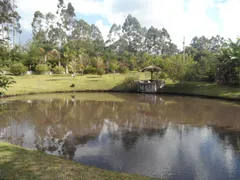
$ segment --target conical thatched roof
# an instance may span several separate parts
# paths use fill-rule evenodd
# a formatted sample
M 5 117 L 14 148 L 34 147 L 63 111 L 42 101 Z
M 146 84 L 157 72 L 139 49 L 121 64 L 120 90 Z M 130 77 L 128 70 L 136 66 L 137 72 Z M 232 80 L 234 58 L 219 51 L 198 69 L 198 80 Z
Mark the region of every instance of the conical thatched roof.
M 158 72 L 162 70 L 161 68 L 157 66 L 152 65 L 147 67 L 146 67 L 140 70 L 140 72 L 150 71 L 151 72 Z

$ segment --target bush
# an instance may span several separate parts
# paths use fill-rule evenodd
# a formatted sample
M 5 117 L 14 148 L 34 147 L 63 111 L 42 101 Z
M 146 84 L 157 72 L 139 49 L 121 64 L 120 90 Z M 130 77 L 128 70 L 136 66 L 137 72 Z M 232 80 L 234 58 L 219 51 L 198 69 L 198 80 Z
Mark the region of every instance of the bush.
M 138 88 L 137 83 L 138 77 L 133 76 L 129 76 L 125 78 L 123 82 L 123 84 L 125 87 L 125 91 L 129 91 L 132 92 L 130 91 L 136 92 Z
M 56 74 L 63 74 L 65 70 L 62 66 L 55 66 L 53 69 L 53 73 Z
M 91 66 L 87 66 L 84 70 L 84 74 L 96 74 L 97 73 L 97 69 Z
M 97 70 L 97 74 L 100 76 L 104 75 L 106 73 L 104 69 L 101 68 Z
M 166 73 L 161 71 L 160 73 L 154 73 L 153 76 L 153 80 L 159 80 L 166 79 L 167 78 L 167 74 Z
M 120 66 L 118 69 L 118 72 L 122 74 L 123 74 L 127 73 L 129 69 L 128 68 L 124 66 Z
M 26 74 L 27 70 L 27 67 L 25 66 L 21 63 L 15 63 L 17 64 L 13 64 L 10 68 L 10 72 L 14 75 L 22 75 Z
M 45 74 L 48 70 L 49 72 L 49 67 L 45 64 L 38 64 L 35 69 L 36 73 L 39 74 Z

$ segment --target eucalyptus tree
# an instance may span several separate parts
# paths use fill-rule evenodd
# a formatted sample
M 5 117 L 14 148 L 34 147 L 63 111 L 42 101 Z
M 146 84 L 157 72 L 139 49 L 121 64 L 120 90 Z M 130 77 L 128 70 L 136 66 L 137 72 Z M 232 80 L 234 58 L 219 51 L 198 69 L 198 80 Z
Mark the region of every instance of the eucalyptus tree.
M 48 33 L 48 38 L 51 43 L 60 47 L 65 43 L 66 35 L 65 31 L 62 29 L 58 27 L 54 27 L 50 28 L 50 29 Z
M 162 40 L 160 31 L 156 28 L 155 29 L 152 25 L 148 30 L 146 34 L 145 35 L 145 43 L 144 41 L 145 48 L 143 49 L 146 49 L 148 53 L 153 54 L 161 54 L 162 48 Z
M 20 17 L 17 11 L 16 10 L 17 6 L 9 0 L 1 0 L 0 3 L 1 12 L 0 13 L 0 22 L 1 26 L 0 35 L 1 35 L 0 42 L 2 43 L 10 40 L 11 38 L 10 32 L 11 30 L 13 31 L 13 35 L 14 37 L 14 33 L 16 29 L 20 29 L 20 22 L 19 24 Z M 13 38 L 12 36 L 12 40 Z M 11 28 L 12 26 L 12 29 Z
M 44 29 L 45 15 L 39 11 L 36 11 L 34 14 L 33 20 L 31 26 L 32 24 L 32 28 L 33 40 L 40 41 L 38 42 L 43 43 L 46 39 L 46 34 Z
M 60 16 L 60 22 L 57 23 L 58 27 L 64 30 L 68 36 L 72 33 L 75 20 L 75 10 L 71 3 L 69 3 L 66 5 L 65 6 L 64 0 L 58 0 L 58 4 L 57 7 L 58 9 L 56 13 Z
M 85 21 L 81 19 L 79 20 L 75 20 L 74 27 L 74 28 L 71 35 L 71 39 L 78 40 L 86 41 L 90 39 L 91 37 L 91 26 Z
M 111 27 L 109 31 L 109 33 L 107 37 L 108 37 L 107 41 L 105 42 L 107 47 L 108 46 L 109 46 L 117 42 L 120 38 L 122 34 L 122 29 L 121 25 L 118 25 L 114 23 Z
M 45 25 L 46 39 L 48 40 L 50 39 L 49 34 L 50 30 L 53 29 L 56 23 L 55 21 L 56 19 L 56 15 L 54 15 L 54 14 L 50 12 L 46 14 L 45 17 Z
M 142 37 L 143 39 L 142 33 L 142 29 L 140 24 L 138 20 L 134 17 L 129 14 L 126 19 L 122 27 L 123 36 L 122 36 L 125 41 L 126 41 L 128 45 L 128 49 L 127 49 L 129 52 L 136 53 L 141 49 L 142 43 Z
M 98 55 L 99 55 L 100 52 L 103 51 L 104 46 L 104 42 L 102 34 L 98 27 L 96 25 L 92 24 L 91 27 L 91 41 L 93 41 L 93 44 L 94 48 L 93 46 L 95 53 L 93 54 Z
M 213 35 L 210 39 L 204 36 L 199 37 L 195 36 L 192 40 L 191 44 L 189 45 L 191 46 L 195 49 L 201 52 L 202 51 L 207 50 L 212 52 L 213 53 L 219 53 L 222 47 L 226 47 L 227 45 L 226 40 L 222 37 L 218 35 L 214 36 Z

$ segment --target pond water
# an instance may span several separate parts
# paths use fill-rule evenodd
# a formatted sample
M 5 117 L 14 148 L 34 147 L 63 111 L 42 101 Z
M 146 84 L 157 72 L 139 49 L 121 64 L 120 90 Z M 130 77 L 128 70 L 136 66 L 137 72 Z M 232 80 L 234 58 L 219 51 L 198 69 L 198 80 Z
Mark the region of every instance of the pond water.
M 15 97 L 8 99 L 2 99 L 5 105 L 0 112 L 0 140 L 5 141 L 28 148 L 35 149 L 76 161 L 88 165 L 92 165 L 100 168 L 122 172 L 131 173 L 160 178 L 167 178 L 171 180 L 202 180 L 206 179 L 221 180 L 231 179 L 235 180 L 240 179 L 240 106 L 237 102 L 233 103 L 224 101 L 185 97 L 150 95 L 137 94 L 77 93 L 75 94 L 55 94 Z

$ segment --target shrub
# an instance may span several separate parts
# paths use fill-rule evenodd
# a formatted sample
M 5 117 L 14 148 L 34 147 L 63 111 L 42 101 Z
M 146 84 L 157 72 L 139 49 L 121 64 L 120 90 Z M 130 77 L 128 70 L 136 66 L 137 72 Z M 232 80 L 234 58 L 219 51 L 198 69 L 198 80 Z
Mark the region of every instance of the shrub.
M 97 70 L 97 74 L 100 76 L 104 75 L 106 73 L 104 69 L 101 68 Z
M 84 70 L 84 74 L 96 74 L 97 73 L 97 69 L 91 66 L 87 66 Z
M 22 75 L 26 74 L 27 70 L 27 67 L 25 66 L 21 63 L 15 63 L 17 64 L 13 64 L 10 68 L 10 72 L 14 75 Z
M 55 66 L 53 69 L 53 73 L 56 74 L 63 74 L 65 70 L 62 66 Z
M 153 76 L 153 80 L 159 80 L 166 79 L 167 78 L 167 74 L 166 73 L 161 71 L 160 73 L 154 73 Z
M 35 69 L 36 73 L 39 74 L 45 74 L 48 70 L 49 72 L 49 67 L 45 64 L 38 64 Z
M 137 83 L 138 77 L 132 76 L 129 76 L 125 77 L 125 78 L 123 82 L 124 87 L 125 85 L 124 89 L 125 87 L 125 91 L 137 91 L 138 88 Z
M 120 66 L 118 69 L 118 72 L 122 74 L 123 74 L 127 73 L 129 69 L 128 68 L 124 66 Z

